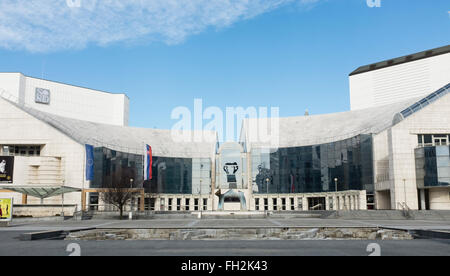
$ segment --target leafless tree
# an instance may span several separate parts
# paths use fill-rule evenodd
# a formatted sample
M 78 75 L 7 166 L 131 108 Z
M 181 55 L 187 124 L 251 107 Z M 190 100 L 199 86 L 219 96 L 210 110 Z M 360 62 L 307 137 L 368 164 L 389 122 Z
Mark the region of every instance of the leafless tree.
M 120 219 L 123 219 L 123 214 L 124 208 L 131 200 L 135 195 L 139 193 L 137 190 L 132 188 L 134 176 L 135 175 L 133 170 L 129 168 L 125 168 L 116 172 L 112 177 L 103 183 L 103 190 L 101 194 L 101 198 L 106 204 L 110 204 L 118 208 L 120 212 Z

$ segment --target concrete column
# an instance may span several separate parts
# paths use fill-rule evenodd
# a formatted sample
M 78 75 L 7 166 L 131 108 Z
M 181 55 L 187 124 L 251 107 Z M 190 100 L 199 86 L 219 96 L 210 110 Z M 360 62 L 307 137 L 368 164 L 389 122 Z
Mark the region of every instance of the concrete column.
M 325 210 L 329 210 L 330 208 L 329 209 L 330 203 L 330 201 L 328 196 L 326 196 L 325 206 Z
M 160 205 L 161 201 L 159 195 L 155 200 L 155 211 L 161 211 L 160 209 Z
M 420 205 L 422 210 L 426 210 L 425 192 L 425 191 L 426 190 L 422 189 L 420 191 L 420 201 L 421 199 Z
M 303 211 L 308 211 L 308 201 L 307 197 L 303 197 L 302 199 L 303 207 Z
M 190 203 L 189 206 L 190 204 L 189 208 L 191 212 L 192 211 L 194 210 L 195 203 L 194 198 L 195 200 L 195 197 L 191 197 L 193 198 L 190 198 Z M 199 200 L 200 202 L 200 198 L 198 198 Z
M 83 189 L 82 194 L 82 201 L 81 199 L 82 203 L 82 211 L 85 211 L 86 209 L 86 193 Z
M 140 205 L 139 207 L 140 211 L 144 212 L 145 210 L 145 191 L 143 188 L 140 194 Z

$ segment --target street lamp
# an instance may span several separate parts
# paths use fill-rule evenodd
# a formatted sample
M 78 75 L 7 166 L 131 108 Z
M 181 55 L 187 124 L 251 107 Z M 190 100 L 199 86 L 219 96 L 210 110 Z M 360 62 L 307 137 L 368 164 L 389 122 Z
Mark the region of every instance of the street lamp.
M 339 209 L 338 202 L 337 198 L 338 200 L 338 194 L 337 196 L 338 189 L 337 184 L 338 186 L 338 178 L 334 178 L 335 184 L 336 200 L 336 202 L 334 202 L 335 208 L 337 212 Z
M 404 189 L 404 202 L 405 208 L 407 206 L 406 199 L 406 179 L 403 179 Z
M 134 180 L 133 178 L 130 178 L 130 192 L 132 195 L 131 189 L 133 188 L 133 184 Z M 131 211 L 133 211 L 133 205 L 134 197 L 131 198 L 130 207 Z
M 267 211 L 269 211 L 269 195 L 268 191 L 270 179 L 268 176 L 266 179 L 266 187 L 267 203 Z
M 202 186 L 202 181 L 200 178 L 200 185 L 199 194 L 200 198 L 199 202 L 198 206 L 199 204 L 200 213 L 202 213 L 203 209 L 202 192 L 201 194 Z

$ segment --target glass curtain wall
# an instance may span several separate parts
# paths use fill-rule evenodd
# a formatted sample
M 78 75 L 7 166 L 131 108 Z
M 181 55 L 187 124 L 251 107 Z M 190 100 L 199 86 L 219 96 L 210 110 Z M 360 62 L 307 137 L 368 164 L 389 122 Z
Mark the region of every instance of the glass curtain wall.
M 332 143 L 303 147 L 281 148 L 275 152 L 271 153 L 263 149 L 254 149 L 251 154 L 252 162 L 253 184 L 253 192 L 257 194 L 271 193 L 276 194 L 326 192 L 335 192 L 335 183 L 334 178 L 338 178 L 338 183 L 337 187 L 338 191 L 351 190 L 367 190 L 370 194 L 373 190 L 372 135 L 360 135 L 349 139 Z
M 419 188 L 434 187 L 446 187 L 450 186 L 450 146 L 437 146 L 433 147 L 427 147 L 419 148 L 415 150 L 416 165 L 416 170 L 417 184 Z
M 144 168 L 142 155 L 119 152 L 105 148 L 95 148 L 94 153 L 94 180 L 91 184 L 91 188 L 99 188 L 106 187 L 114 181 L 129 181 L 133 179 L 134 187 L 142 187 L 142 182 L 147 193 L 174 194 L 209 194 L 211 191 L 211 160 L 208 158 L 181 158 L 161 157 L 153 156 L 152 175 L 152 180 L 143 182 L 143 174 Z
M 139 187 L 143 182 L 143 156 L 134 154 L 121 152 L 102 147 L 94 148 L 94 179 L 91 183 L 91 188 L 96 188 L 109 187 L 118 181 L 122 183 L 130 184 L 131 188 L 131 179 L 133 179 L 133 187 Z

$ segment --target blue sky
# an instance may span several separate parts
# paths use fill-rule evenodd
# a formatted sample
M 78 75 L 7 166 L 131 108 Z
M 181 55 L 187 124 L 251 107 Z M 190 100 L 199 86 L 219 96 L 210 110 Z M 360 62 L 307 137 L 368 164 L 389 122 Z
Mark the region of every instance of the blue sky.
M 169 7 L 147 7 L 144 15 L 134 20 L 133 14 L 144 7 L 118 7 L 103 9 L 99 7 L 58 18 L 63 6 L 52 8 L 33 0 L 23 1 L 32 4 L 32 13 L 23 11 L 29 6 L 16 7 L 11 0 L 3 0 L 0 4 L 0 71 L 21 72 L 27 75 L 48 79 L 113 92 L 125 92 L 130 98 L 130 126 L 169 128 L 176 122 L 170 119 L 171 111 L 178 106 L 193 107 L 194 98 L 202 98 L 204 106 L 220 106 L 224 111 L 226 106 L 279 106 L 281 116 L 301 116 L 307 108 L 311 115 L 349 110 L 348 74 L 359 66 L 420 51 L 450 44 L 450 2 L 446 0 L 381 0 L 381 8 L 369 8 L 364 0 L 321 0 L 311 1 L 277 0 L 271 1 L 253 0 L 249 1 L 233 0 L 233 6 L 207 6 L 179 7 L 175 4 Z M 40 14 L 40 20 L 52 19 L 52 26 L 41 26 L 29 14 Z M 115 25 L 99 24 L 93 17 L 117 18 Z M 83 22 L 90 22 L 91 26 L 82 29 Z M 60 23 L 65 27 L 60 29 L 54 27 Z

